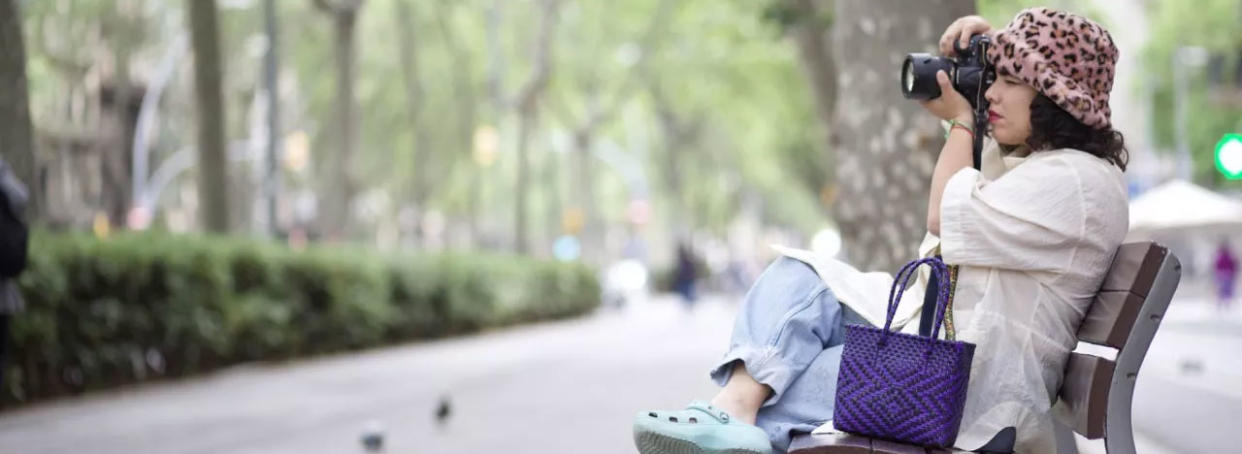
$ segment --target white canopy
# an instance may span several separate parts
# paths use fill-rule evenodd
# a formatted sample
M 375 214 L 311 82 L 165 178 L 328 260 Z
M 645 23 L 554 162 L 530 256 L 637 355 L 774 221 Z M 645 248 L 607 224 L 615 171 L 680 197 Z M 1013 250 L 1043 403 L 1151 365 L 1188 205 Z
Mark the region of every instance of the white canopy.
M 1204 188 L 1183 180 L 1172 180 L 1146 192 L 1131 201 L 1129 211 L 1131 232 L 1147 232 L 1198 228 L 1219 229 L 1242 228 L 1242 200 L 1221 195 Z

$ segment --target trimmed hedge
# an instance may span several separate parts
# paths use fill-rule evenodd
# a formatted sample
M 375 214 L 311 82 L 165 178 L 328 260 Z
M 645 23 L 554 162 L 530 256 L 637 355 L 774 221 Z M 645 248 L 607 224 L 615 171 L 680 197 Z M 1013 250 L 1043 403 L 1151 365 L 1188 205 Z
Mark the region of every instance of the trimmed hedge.
M 320 247 L 299 251 L 251 240 L 151 233 L 118 235 L 102 241 L 88 235 L 38 232 L 32 239 L 29 267 L 19 280 L 28 308 L 13 318 L 11 354 L 0 404 L 33 400 L 164 377 L 187 376 L 246 361 L 285 359 L 469 332 L 485 328 L 573 316 L 589 312 L 599 305 L 599 285 L 592 270 L 584 266 L 502 255 L 425 254 L 401 256 L 348 247 Z

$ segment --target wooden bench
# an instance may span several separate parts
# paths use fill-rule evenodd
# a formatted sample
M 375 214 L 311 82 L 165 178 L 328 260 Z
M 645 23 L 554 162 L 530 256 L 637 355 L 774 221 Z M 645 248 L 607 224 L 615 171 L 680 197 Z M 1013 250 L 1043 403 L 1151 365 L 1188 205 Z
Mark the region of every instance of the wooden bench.
M 1092 440 L 1104 438 L 1107 452 L 1115 454 L 1133 454 L 1135 449 L 1131 420 L 1131 405 L 1136 378 L 1143 360 L 1180 280 L 1181 267 L 1177 258 L 1164 247 L 1149 241 L 1123 244 L 1118 251 L 1102 287 L 1076 334 L 1081 342 L 1117 349 L 1116 360 L 1078 352 L 1070 353 L 1054 411 L 1058 452 L 1065 454 L 1077 454 L 1073 432 Z M 845 434 L 819 435 L 796 436 L 789 451 L 794 454 L 861 454 L 878 453 L 899 454 L 964 452 L 955 450 L 934 450 L 877 439 Z

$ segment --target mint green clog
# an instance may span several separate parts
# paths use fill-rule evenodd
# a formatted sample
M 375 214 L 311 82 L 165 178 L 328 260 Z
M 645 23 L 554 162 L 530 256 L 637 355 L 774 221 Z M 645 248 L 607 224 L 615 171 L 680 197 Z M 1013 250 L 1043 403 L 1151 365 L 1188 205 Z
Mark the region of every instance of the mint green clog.
M 683 411 L 659 411 L 641 412 L 636 415 L 633 426 L 635 443 L 640 454 L 769 454 L 773 452 L 769 438 L 763 430 L 756 426 L 732 420 L 727 413 L 703 402 L 693 402 Z

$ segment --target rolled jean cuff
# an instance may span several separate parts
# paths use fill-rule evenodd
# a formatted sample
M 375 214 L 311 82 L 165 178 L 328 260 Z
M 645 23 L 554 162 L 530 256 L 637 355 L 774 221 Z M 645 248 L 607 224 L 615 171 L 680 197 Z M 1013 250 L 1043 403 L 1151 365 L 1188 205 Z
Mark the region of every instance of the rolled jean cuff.
M 794 367 L 790 361 L 781 356 L 781 350 L 775 346 L 756 347 L 750 346 L 735 346 L 726 353 L 721 361 L 710 373 L 711 379 L 719 386 L 725 386 L 731 377 L 735 361 L 741 361 L 749 374 L 758 382 L 772 388 L 773 394 L 763 403 L 762 408 L 776 403 L 805 367 Z

